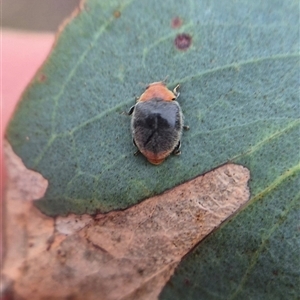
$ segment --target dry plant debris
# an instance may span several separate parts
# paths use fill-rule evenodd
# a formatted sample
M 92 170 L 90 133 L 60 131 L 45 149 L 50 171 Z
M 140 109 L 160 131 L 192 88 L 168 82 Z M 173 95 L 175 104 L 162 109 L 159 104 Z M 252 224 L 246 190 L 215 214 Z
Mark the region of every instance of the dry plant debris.
M 115 211 L 94 216 L 84 215 L 74 215 L 53 218 L 43 215 L 33 204 L 33 200 L 42 197 L 46 190 L 48 183 L 41 175 L 26 169 L 21 160 L 13 152 L 10 145 L 6 142 L 5 151 L 9 180 L 7 188 L 4 211 L 5 217 L 4 230 L 5 240 L 4 263 L 2 271 L 4 286 L 17 299 L 88 299 L 123 299 L 156 299 L 183 256 L 225 220 L 242 207 L 249 198 L 249 190 L 247 184 L 250 175 L 248 170 L 241 165 L 228 164 L 154 197 L 148 199 L 139 204 L 122 211 Z

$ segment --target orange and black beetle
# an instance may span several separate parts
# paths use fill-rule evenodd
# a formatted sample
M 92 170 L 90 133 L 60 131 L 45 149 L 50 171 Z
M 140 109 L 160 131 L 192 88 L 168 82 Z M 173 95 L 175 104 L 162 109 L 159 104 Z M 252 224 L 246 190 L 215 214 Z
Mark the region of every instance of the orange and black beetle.
M 183 127 L 187 128 L 188 127 L 183 125 L 183 115 L 179 104 L 176 100 L 180 93 L 176 90 L 180 87 L 177 85 L 172 92 L 166 87 L 164 82 L 154 82 L 147 87 L 144 93 L 140 96 L 135 105 L 131 107 L 128 113 L 130 115 L 132 114 L 131 126 L 133 141 L 134 145 L 138 148 L 138 152 L 141 152 L 147 159 L 151 163 L 155 165 L 159 165 L 172 153 L 176 155 L 180 155 L 180 141 Z

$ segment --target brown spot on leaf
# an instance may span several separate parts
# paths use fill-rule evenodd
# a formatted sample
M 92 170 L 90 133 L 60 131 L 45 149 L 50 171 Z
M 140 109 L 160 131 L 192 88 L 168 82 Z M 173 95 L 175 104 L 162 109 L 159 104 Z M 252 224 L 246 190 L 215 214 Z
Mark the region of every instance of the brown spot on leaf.
M 38 81 L 41 82 L 45 82 L 47 78 L 45 74 L 42 73 L 38 75 Z
M 119 11 L 114 11 L 114 13 L 113 14 L 115 18 L 119 18 L 121 16 L 121 12 Z
M 32 199 L 42 196 L 46 189 L 45 180 L 42 176 L 25 168 L 21 161 L 6 143 L 5 147 L 9 181 L 6 197 L 5 218 L 6 252 L 3 273 L 8 282 L 13 282 L 13 295 L 21 295 L 25 299 L 65 299 L 69 298 L 93 300 L 99 299 L 99 294 L 103 300 L 124 299 L 156 299 L 178 264 L 187 253 L 205 237 L 244 205 L 249 197 L 249 190 L 247 186 L 249 171 L 241 166 L 228 164 L 155 197 L 150 198 L 137 205 L 122 211 L 113 211 L 107 214 L 99 214 L 95 217 L 70 215 L 53 219 L 42 214 L 34 207 Z M 188 287 L 190 283 L 188 278 L 185 283 Z M 50 249 L 48 240 L 52 240 Z
M 190 286 L 191 284 L 190 280 L 186 278 L 185 278 L 184 282 L 186 286 Z
M 180 50 L 184 51 L 188 49 L 191 45 L 192 41 L 192 37 L 188 34 L 184 33 L 177 35 L 174 41 L 174 43 L 177 49 Z
M 182 25 L 182 18 L 181 20 L 178 16 L 173 18 L 171 23 L 171 27 L 175 29 L 180 28 Z

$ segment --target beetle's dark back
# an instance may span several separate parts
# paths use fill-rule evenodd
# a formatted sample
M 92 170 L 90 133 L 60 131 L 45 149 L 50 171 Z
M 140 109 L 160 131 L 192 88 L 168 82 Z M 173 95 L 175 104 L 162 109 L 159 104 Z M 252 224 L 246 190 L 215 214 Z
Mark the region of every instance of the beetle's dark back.
M 181 110 L 179 104 L 175 101 L 164 101 L 161 99 L 152 99 L 144 102 L 138 102 L 135 107 L 131 125 L 132 127 L 133 137 L 138 147 L 138 148 L 147 150 L 155 154 L 162 152 L 173 150 L 180 139 L 183 124 Z

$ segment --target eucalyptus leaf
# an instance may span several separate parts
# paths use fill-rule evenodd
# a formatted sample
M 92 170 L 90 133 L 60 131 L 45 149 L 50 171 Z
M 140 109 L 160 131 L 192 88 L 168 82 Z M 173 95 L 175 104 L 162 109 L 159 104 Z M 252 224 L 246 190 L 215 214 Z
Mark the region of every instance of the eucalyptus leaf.
M 23 160 L 26 166 L 41 173 L 50 183 L 43 199 L 37 201 L 37 206 L 46 214 L 52 216 L 58 215 L 106 212 L 116 209 L 123 209 L 230 161 L 246 166 L 250 171 L 251 205 L 211 236 L 186 258 L 161 295 L 164 299 L 214 299 L 266 299 L 270 294 L 272 299 L 295 298 L 299 297 L 299 183 L 299 111 L 299 1 L 203 1 L 106 1 L 86 0 L 84 9 L 64 28 L 51 55 L 23 97 L 8 129 L 7 136 L 15 151 Z M 130 118 L 122 113 L 135 103 L 134 98 L 142 93 L 147 84 L 167 77 L 168 88 L 172 88 L 179 82 L 181 86 L 179 101 L 190 130 L 183 133 L 181 157 L 170 156 L 160 167 L 150 165 L 142 155 L 135 157 L 130 132 Z M 183 51 L 176 42 L 182 33 L 190 38 Z

